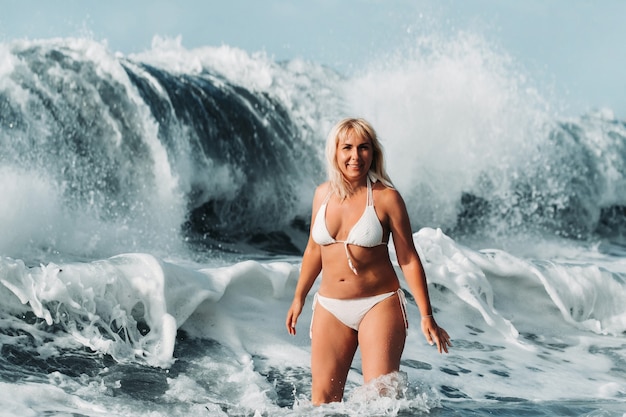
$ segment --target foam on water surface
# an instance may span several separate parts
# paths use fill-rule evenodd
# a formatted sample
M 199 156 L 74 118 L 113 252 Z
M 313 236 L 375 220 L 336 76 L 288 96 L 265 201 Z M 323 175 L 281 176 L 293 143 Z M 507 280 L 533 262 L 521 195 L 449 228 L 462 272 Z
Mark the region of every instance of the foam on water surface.
M 229 266 L 192 268 L 157 259 L 145 254 L 127 254 L 89 263 L 54 264 L 29 268 L 18 261 L 3 258 L 0 270 L 5 321 L 3 347 L 24 343 L 13 331 L 32 335 L 37 355 L 53 357 L 56 350 L 88 348 L 97 355 L 110 355 L 122 366 L 160 366 L 165 374 L 156 373 L 163 388 L 152 394 L 164 401 L 187 395 L 185 389 L 204 393 L 192 405 L 216 404 L 234 414 L 252 409 L 288 415 L 290 407 L 305 407 L 310 390 L 308 323 L 310 319 L 310 298 L 301 317 L 297 337 L 288 336 L 283 322 L 298 275 L 298 263 L 246 261 Z M 402 364 L 402 378 L 391 383 L 411 396 L 399 402 L 381 398 L 361 386 L 359 355 L 349 375 L 345 403 L 332 411 L 356 416 L 364 402 L 383 415 L 400 415 L 408 410 L 437 408 L 440 401 L 555 401 L 593 399 L 619 400 L 625 396 L 623 342 L 614 307 L 603 310 L 593 307 L 600 301 L 609 306 L 618 306 L 624 296 L 619 274 L 557 262 L 547 266 L 496 251 L 477 252 L 458 244 L 438 230 L 424 229 L 414 235 L 430 282 L 430 291 L 437 319 L 451 334 L 454 346 L 449 355 L 439 355 L 433 347 L 428 346 L 418 327 L 419 312 L 412 302 L 408 308 L 410 326 Z M 84 377 L 115 391 L 116 373 L 130 393 L 140 381 L 129 376 L 136 371 L 119 369 Z M 581 273 L 588 275 L 586 292 L 570 284 L 568 293 L 560 283 L 560 294 L 550 293 L 550 278 L 541 279 L 539 271 L 543 277 L 553 275 L 566 282 L 579 282 Z M 563 306 L 580 306 L 572 312 Z M 604 324 L 590 327 L 589 320 Z M 587 296 L 597 286 L 596 297 Z M 39 319 L 18 320 L 29 315 Z M 374 394 L 374 405 L 367 401 Z

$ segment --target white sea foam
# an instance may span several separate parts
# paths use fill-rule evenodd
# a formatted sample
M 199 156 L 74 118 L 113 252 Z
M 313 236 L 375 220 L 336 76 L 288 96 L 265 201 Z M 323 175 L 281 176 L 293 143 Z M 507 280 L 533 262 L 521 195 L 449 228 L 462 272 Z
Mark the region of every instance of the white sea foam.
M 541 96 L 511 57 L 480 36 L 469 32 L 460 32 L 449 37 L 430 34 L 416 39 L 412 47 L 390 52 L 388 56 L 381 57 L 346 83 L 345 92 L 348 110 L 371 121 L 381 138 L 388 160 L 393 162 L 388 169 L 395 184 L 403 192 L 414 222 L 427 219 L 433 224 L 450 226 L 456 223 L 462 193 L 473 189 L 480 195 L 480 183 L 488 185 L 493 193 L 509 192 L 510 173 L 532 156 L 537 141 L 543 141 L 553 116 L 546 98 Z
M 149 255 L 129 254 L 89 263 L 51 264 L 35 269 L 5 258 L 0 269 L 3 304 L 16 315 L 28 310 L 50 324 L 62 324 L 67 336 L 58 336 L 59 349 L 67 348 L 68 339 L 125 362 L 139 362 L 168 367 L 175 363 L 176 330 L 181 328 L 188 337 L 212 340 L 223 348 L 214 351 L 212 358 L 194 360 L 193 369 L 170 380 L 169 396 L 183 395 L 181 388 L 208 378 L 227 378 L 233 383 L 229 390 L 225 379 L 215 390 L 218 396 L 229 392 L 228 403 L 247 409 L 268 410 L 277 395 L 271 381 L 292 384 L 292 403 L 303 405 L 307 387 L 310 308 L 304 308 L 296 338 L 288 335 L 283 325 L 298 274 L 298 262 L 244 262 L 222 267 L 191 267 L 160 261 Z M 449 355 L 440 355 L 426 344 L 418 326 L 416 305 L 408 305 L 410 328 L 402 366 L 409 384 L 425 384 L 421 390 L 438 389 L 460 398 L 497 398 L 514 397 L 533 400 L 583 399 L 601 395 L 618 399 L 626 390 L 613 355 L 621 349 L 621 336 L 596 336 L 608 331 L 587 325 L 588 316 L 563 315 L 557 301 L 567 299 L 567 305 L 579 305 L 579 313 L 590 312 L 606 327 L 621 325 L 613 318 L 619 305 L 624 305 L 624 283 L 617 282 L 609 272 L 599 274 L 596 268 L 568 267 L 566 263 L 544 268 L 570 285 L 559 284 L 559 299 L 549 292 L 549 280 L 541 281 L 532 260 L 524 260 L 499 252 L 478 252 L 459 245 L 439 231 L 426 228 L 415 234 L 429 280 L 437 320 L 451 333 L 454 346 Z M 358 354 L 348 382 L 347 395 L 370 395 L 357 389 L 360 383 Z M 403 405 L 395 403 L 388 406 L 413 409 L 417 397 Z M 589 288 L 579 292 L 574 282 L 586 282 Z M 151 331 L 142 333 L 137 322 L 144 322 Z M 363 402 L 345 403 L 352 412 Z M 376 407 L 387 407 L 385 400 L 376 400 Z M 596 305 L 614 306 L 601 311 Z M 435 399 L 429 393 L 425 405 Z M 275 378 L 266 381 L 259 373 Z

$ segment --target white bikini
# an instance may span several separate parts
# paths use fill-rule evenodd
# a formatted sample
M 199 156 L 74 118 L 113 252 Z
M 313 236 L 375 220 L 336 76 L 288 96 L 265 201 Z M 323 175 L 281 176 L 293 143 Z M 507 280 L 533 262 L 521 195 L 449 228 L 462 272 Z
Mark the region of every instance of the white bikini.
M 359 274 L 352 260 L 348 246 L 352 245 L 370 248 L 382 245 L 388 245 L 383 240 L 384 231 L 374 208 L 372 185 L 368 175 L 367 180 L 367 203 L 363 214 L 350 231 L 346 240 L 337 240 L 331 236 L 327 228 L 325 219 L 327 207 L 331 194 L 330 192 L 317 212 L 311 232 L 312 239 L 319 245 L 324 246 L 340 243 L 344 244 L 348 265 L 355 275 Z M 373 296 L 353 299 L 338 299 L 326 297 L 316 293 L 314 297 L 313 311 L 317 303 L 321 305 L 345 325 L 357 331 L 363 318 L 376 304 L 397 293 L 399 299 L 406 329 L 408 325 L 406 313 L 406 299 L 401 288 L 395 291 Z
M 371 248 L 382 245 L 388 245 L 383 240 L 383 228 L 376 214 L 373 203 L 373 194 L 371 182 L 369 176 L 367 178 L 367 203 L 364 211 L 361 217 L 352 228 L 345 241 L 339 241 L 332 237 L 327 228 L 325 219 L 328 202 L 332 193 L 329 193 L 320 207 L 316 216 L 311 233 L 313 240 L 321 246 L 325 246 L 338 243 L 343 243 L 344 245 L 349 266 L 354 273 L 358 274 L 349 252 L 348 245 L 352 245 Z

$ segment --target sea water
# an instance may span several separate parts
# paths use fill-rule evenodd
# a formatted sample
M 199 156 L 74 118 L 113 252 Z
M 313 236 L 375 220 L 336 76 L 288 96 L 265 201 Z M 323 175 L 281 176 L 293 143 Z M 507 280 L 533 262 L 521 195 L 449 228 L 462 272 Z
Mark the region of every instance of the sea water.
M 561 115 L 550 98 L 503 52 L 473 34 L 420 37 L 411 49 L 348 76 L 307 61 L 276 62 L 263 54 L 250 54 L 229 46 L 185 49 L 177 39 L 156 39 L 151 51 L 127 56 L 114 53 L 103 44 L 87 39 L 14 40 L 0 44 L 0 416 L 295 416 L 306 415 L 371 416 L 623 416 L 626 412 L 626 158 L 626 124 L 606 110 L 570 118 Z M 413 224 L 414 240 L 425 267 L 435 316 L 451 335 L 453 348 L 444 356 L 426 342 L 419 328 L 419 312 L 407 290 L 409 329 L 400 371 L 363 386 L 358 352 L 350 372 L 344 402 L 315 407 L 310 404 L 310 296 L 294 337 L 287 334 L 283 323 L 294 292 L 311 215 L 310 204 L 315 185 L 324 180 L 323 138 L 334 122 L 347 115 L 365 116 L 377 129 L 387 154 L 388 170 L 406 202 Z M 389 250 L 399 275 L 393 246 Z

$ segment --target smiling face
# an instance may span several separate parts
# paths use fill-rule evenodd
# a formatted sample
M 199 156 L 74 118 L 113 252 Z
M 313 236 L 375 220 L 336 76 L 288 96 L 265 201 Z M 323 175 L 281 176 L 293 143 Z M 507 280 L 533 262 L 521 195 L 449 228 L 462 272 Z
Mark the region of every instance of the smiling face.
M 339 169 L 348 182 L 358 181 L 364 179 L 370 169 L 373 160 L 374 152 L 373 146 L 370 139 L 359 135 L 352 129 L 345 136 L 338 141 L 336 153 L 336 162 Z

